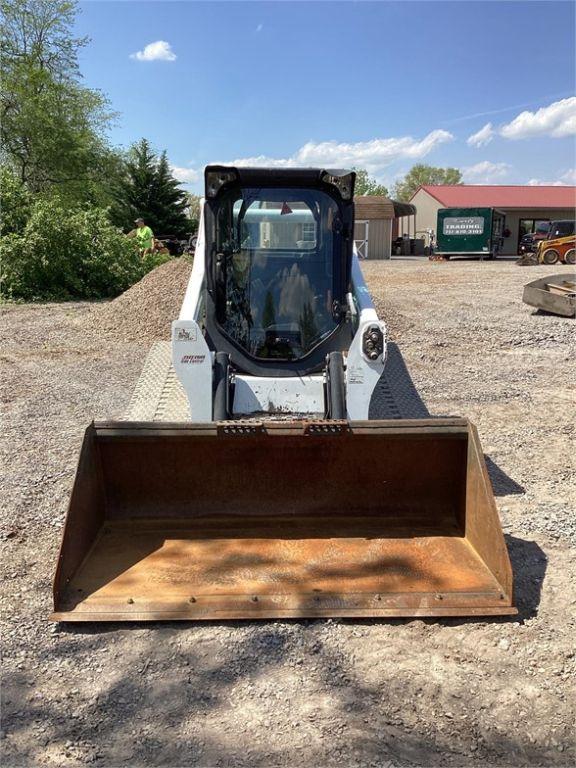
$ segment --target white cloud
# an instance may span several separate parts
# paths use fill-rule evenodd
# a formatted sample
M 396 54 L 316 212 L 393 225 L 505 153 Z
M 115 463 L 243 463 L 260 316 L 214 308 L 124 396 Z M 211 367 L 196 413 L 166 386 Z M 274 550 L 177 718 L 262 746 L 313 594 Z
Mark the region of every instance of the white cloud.
M 170 43 L 162 40 L 158 40 L 145 46 L 143 50 L 130 54 L 130 58 L 140 61 L 146 61 L 146 62 L 159 60 L 164 61 L 174 61 L 177 57 L 171 47 Z
M 509 171 L 511 166 L 505 162 L 496 163 L 486 160 L 463 169 L 463 179 L 465 183 L 476 184 L 488 184 L 498 180 L 506 176 Z
M 238 158 L 223 164 L 244 167 L 253 166 L 285 168 L 322 166 L 329 167 L 349 167 L 354 166 L 365 168 L 370 173 L 377 173 L 397 160 L 405 159 L 416 160 L 424 157 L 442 144 L 450 141 L 454 138 L 449 132 L 442 130 L 434 130 L 418 141 L 410 136 L 395 138 L 381 138 L 364 142 L 340 143 L 332 140 L 323 142 L 307 142 L 289 157 L 278 158 L 262 155 Z
M 202 178 L 202 173 L 195 169 L 188 167 L 180 167 L 172 165 L 170 167 L 175 178 L 182 183 L 191 184 L 198 182 Z
M 489 122 L 478 131 L 468 137 L 467 142 L 470 146 L 479 147 L 485 146 L 491 142 L 494 134 L 492 123 Z
M 535 178 L 531 178 L 525 183 L 530 186 L 569 186 L 576 185 L 576 168 L 572 168 L 562 174 L 554 181 L 548 181 Z
M 550 181 L 543 180 L 536 178 L 530 178 L 526 183 L 527 186 L 567 186 L 566 182 L 560 181 L 562 180 Z
M 571 168 L 561 175 L 559 179 L 570 185 L 576 185 L 576 168 Z
M 228 166 L 247 167 L 262 167 L 285 168 L 294 167 L 298 165 L 293 158 L 288 158 L 284 159 L 278 158 L 274 158 L 264 155 L 239 158 L 229 161 L 217 161 L 217 164 Z
M 570 97 L 553 103 L 534 112 L 524 111 L 511 121 L 500 128 L 500 134 L 506 138 L 515 140 L 538 136 L 546 136 L 558 138 L 576 134 L 576 97 Z

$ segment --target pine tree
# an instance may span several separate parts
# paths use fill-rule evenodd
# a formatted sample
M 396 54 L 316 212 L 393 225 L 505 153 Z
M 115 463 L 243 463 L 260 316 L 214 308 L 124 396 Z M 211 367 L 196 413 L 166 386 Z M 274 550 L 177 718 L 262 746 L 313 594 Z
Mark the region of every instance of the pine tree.
M 183 237 L 190 232 L 190 221 L 186 215 L 188 203 L 187 195 L 173 176 L 165 152 L 158 157 L 152 149 L 148 141 L 143 138 L 129 150 L 121 180 L 117 184 L 114 195 L 116 201 L 112 213 L 115 222 L 127 230 L 133 229 L 135 218 L 141 217 L 152 229 L 156 235 L 172 235 Z
M 188 197 L 185 191 L 180 188 L 179 183 L 173 176 L 168 162 L 166 150 L 161 155 L 156 168 L 155 191 L 151 201 L 152 207 L 159 223 L 159 230 L 169 234 L 183 236 L 190 232 L 190 221 L 187 215 Z

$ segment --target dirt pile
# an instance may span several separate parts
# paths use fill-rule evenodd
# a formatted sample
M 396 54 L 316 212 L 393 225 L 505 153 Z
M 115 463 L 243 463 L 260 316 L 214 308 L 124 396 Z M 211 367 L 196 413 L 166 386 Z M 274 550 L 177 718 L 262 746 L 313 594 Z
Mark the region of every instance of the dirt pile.
M 140 281 L 111 302 L 94 306 L 86 319 L 92 330 L 100 336 L 122 341 L 132 341 L 147 342 L 170 338 L 171 322 L 177 318 L 191 272 L 191 264 L 183 258 L 176 258 L 158 267 L 149 273 Z
M 521 256 L 515 263 L 516 265 L 521 266 L 537 266 L 539 263 L 537 255 L 533 253 L 526 253 Z

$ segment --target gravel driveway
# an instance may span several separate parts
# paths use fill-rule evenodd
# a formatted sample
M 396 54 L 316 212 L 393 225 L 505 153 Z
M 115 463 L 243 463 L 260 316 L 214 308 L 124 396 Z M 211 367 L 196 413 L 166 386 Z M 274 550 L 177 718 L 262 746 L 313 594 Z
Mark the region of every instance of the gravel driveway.
M 46 619 L 51 606 L 51 580 L 82 433 L 91 418 L 118 417 L 125 408 L 152 340 L 164 337 L 180 302 L 189 267 L 180 262 L 163 267 L 114 303 L 103 305 L 83 303 L 8 306 L 2 308 L 2 577 L 2 602 L 4 663 L 2 753 L 5 766 L 248 766 L 566 766 L 574 764 L 575 681 L 574 444 L 574 321 L 536 313 L 521 302 L 523 283 L 562 268 L 520 268 L 511 263 L 399 261 L 364 264 L 371 291 L 430 414 L 468 415 L 479 427 L 515 573 L 519 618 L 495 620 L 295 621 L 214 624 L 52 625 Z M 115 328 L 115 311 L 123 326 Z

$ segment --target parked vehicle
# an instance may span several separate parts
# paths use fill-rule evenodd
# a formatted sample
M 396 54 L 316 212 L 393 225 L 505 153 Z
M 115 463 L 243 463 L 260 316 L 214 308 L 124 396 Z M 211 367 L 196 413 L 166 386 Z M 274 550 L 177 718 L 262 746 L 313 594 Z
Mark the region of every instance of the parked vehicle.
M 502 248 L 505 218 L 505 213 L 493 208 L 446 208 L 438 210 L 437 221 L 437 242 L 434 256 L 448 259 L 453 256 L 478 256 L 482 259 L 492 259 L 497 257 Z
M 183 241 L 183 247 L 182 254 L 190 256 L 194 256 L 198 239 L 198 234 L 196 233 L 189 236 L 189 238 L 185 241 Z
M 521 219 L 519 224 L 520 228 L 518 247 L 518 254 L 523 255 L 531 253 L 535 253 L 538 243 L 547 237 L 550 226 L 550 221 L 542 219 L 533 219 L 531 220 Z
M 548 231 L 546 239 L 554 239 L 569 236 L 575 234 L 575 220 L 557 220 L 551 222 Z
M 575 223 L 573 220 L 560 220 L 551 222 L 546 239 L 538 243 L 536 252 L 540 263 L 551 265 L 560 262 L 570 264 L 576 264 L 576 246 Z
M 171 256 L 180 256 L 184 253 L 187 242 L 187 240 L 183 240 L 174 235 L 161 235 L 155 238 L 160 245 L 167 249 Z
M 525 255 L 523 254 L 534 252 L 536 246 L 534 238 L 534 233 L 529 233 L 522 236 L 519 245 L 519 255 Z
M 539 243 L 547 237 L 547 231 L 538 230 L 535 232 L 526 234 L 521 238 L 519 248 L 519 254 L 523 255 L 527 253 L 535 253 Z
M 371 302 L 354 245 L 354 172 L 210 166 L 205 171 L 206 194 L 200 210 L 200 238 L 179 316 L 172 324 L 172 365 L 189 403 L 189 422 L 116 421 L 90 425 L 86 432 L 67 518 L 54 586 L 54 621 L 120 621 L 351 617 L 497 616 L 514 614 L 511 567 L 478 434 L 466 419 L 369 420 L 370 402 L 383 374 L 387 347 L 386 326 Z

